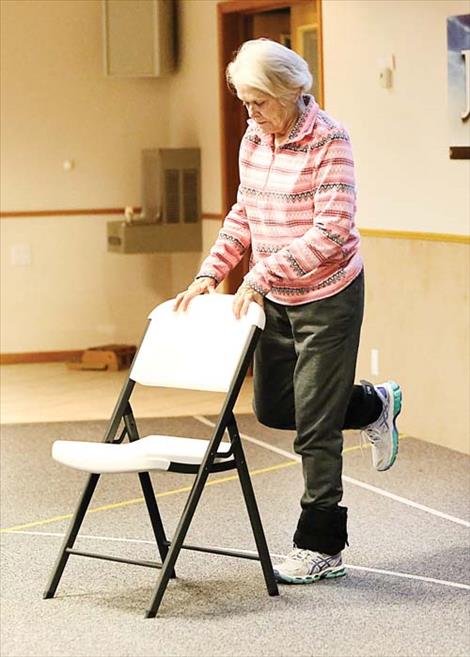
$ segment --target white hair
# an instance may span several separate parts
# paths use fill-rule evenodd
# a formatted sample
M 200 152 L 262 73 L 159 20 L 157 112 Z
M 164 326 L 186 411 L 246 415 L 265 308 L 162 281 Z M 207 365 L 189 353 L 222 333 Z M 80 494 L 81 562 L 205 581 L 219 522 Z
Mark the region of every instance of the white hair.
M 244 42 L 232 62 L 227 66 L 226 77 L 229 85 L 237 89 L 243 85 L 255 88 L 282 101 L 293 99 L 303 92 L 307 92 L 311 89 L 313 80 L 312 75 L 305 60 L 292 50 L 274 41 L 264 38 Z

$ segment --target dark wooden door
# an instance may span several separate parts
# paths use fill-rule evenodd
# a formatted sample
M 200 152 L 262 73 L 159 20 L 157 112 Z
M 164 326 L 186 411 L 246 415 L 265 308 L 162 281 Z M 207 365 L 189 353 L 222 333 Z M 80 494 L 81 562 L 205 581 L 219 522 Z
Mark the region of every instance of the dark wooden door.
M 246 111 L 226 83 L 225 74 L 226 67 L 244 41 L 264 36 L 282 42 L 286 36 L 285 32 L 290 26 L 290 16 L 292 8 L 304 10 L 315 6 L 319 16 L 321 3 L 317 0 L 231 0 L 218 3 L 219 67 L 221 115 L 222 189 L 222 210 L 224 217 L 235 201 L 239 182 L 238 161 L 239 144 L 246 129 Z M 238 288 L 244 276 L 248 272 L 249 252 L 227 278 L 225 292 L 234 293 Z

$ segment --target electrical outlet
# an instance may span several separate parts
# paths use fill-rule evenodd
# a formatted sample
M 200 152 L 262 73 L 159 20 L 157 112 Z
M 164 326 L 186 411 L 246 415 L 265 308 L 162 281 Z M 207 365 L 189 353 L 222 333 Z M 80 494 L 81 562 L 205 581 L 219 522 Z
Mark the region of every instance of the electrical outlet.
M 380 375 L 379 374 L 379 350 L 377 349 L 371 349 L 371 358 L 370 365 L 371 375 L 376 376 Z
M 31 248 L 29 244 L 17 244 L 10 247 L 10 262 L 12 266 L 27 266 L 31 265 Z

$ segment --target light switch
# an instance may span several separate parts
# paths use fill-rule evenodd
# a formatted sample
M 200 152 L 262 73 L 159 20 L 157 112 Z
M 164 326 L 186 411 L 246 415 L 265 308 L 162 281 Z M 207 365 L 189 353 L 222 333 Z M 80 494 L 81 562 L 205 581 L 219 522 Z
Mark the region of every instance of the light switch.
M 387 89 L 392 88 L 393 84 L 393 76 L 396 69 L 396 62 L 394 53 L 389 55 L 382 56 L 377 59 L 377 68 L 380 86 Z
M 385 67 L 379 70 L 379 77 L 380 85 L 384 88 L 391 88 L 392 86 L 392 69 L 388 67 Z

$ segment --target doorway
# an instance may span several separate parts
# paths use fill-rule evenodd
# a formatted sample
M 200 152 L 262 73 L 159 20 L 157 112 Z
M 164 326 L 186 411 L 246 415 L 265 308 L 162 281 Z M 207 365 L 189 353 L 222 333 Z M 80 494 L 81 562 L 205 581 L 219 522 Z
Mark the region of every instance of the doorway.
M 311 91 L 319 104 L 323 107 L 323 81 L 321 35 L 321 0 L 230 0 L 218 3 L 219 66 L 221 111 L 222 196 L 223 210 L 224 217 L 236 200 L 239 181 L 238 166 L 238 151 L 240 142 L 246 129 L 246 112 L 242 105 L 228 88 L 225 79 L 225 69 L 242 43 L 250 39 L 265 37 L 279 42 L 293 49 L 306 59 L 314 78 L 314 84 Z M 245 254 L 244 258 L 226 279 L 225 290 L 228 294 L 236 292 L 248 270 L 249 254 Z

